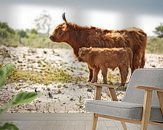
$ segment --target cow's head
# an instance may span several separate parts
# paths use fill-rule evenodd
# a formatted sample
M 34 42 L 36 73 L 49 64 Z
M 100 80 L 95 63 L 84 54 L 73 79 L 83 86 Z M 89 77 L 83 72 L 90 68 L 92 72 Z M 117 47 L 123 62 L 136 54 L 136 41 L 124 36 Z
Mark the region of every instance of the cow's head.
M 54 29 L 50 35 L 49 39 L 50 38 L 53 42 L 66 42 L 69 36 L 68 29 L 68 23 L 65 16 L 65 13 L 63 13 L 62 17 L 64 21 L 64 23 L 60 24 Z
M 79 57 L 78 55 L 78 60 L 82 62 L 86 62 L 90 60 L 89 59 L 90 55 L 89 54 L 92 49 L 92 47 L 89 48 L 83 47 L 81 48 L 80 48 L 78 53 Z

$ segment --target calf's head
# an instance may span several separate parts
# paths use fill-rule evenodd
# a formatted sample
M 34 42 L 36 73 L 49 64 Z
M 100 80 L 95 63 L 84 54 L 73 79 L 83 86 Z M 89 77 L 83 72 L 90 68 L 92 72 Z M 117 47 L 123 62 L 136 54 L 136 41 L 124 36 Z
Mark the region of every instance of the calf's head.
M 79 57 L 78 55 L 78 60 L 82 62 L 86 62 L 90 60 L 89 59 L 90 55 L 89 55 L 92 49 L 91 47 L 89 48 L 83 47 L 81 48 L 80 48 L 78 53 Z
M 49 37 L 53 42 L 66 42 L 69 36 L 68 30 L 69 31 L 68 27 L 68 23 L 65 17 L 65 13 L 63 13 L 62 17 L 64 21 L 64 23 L 58 25 L 52 32 Z

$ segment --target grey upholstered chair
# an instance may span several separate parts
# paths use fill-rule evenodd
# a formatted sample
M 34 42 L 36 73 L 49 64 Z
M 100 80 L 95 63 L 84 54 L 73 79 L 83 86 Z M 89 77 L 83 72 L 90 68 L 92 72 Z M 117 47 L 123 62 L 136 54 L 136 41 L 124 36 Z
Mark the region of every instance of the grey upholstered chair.
M 99 116 L 100 117 L 108 118 L 121 121 L 124 130 L 128 130 L 127 129 L 125 122 L 139 124 L 141 124 L 141 130 L 147 130 L 148 124 L 156 125 L 160 125 L 163 126 L 163 70 L 161 67 L 160 69 L 156 68 L 150 68 L 148 69 L 139 69 L 135 70 L 130 79 L 125 96 L 124 97 L 123 101 L 114 101 L 94 100 L 90 100 L 86 102 L 86 110 L 89 112 L 93 112 L 93 117 L 92 130 L 96 129 L 97 120 Z

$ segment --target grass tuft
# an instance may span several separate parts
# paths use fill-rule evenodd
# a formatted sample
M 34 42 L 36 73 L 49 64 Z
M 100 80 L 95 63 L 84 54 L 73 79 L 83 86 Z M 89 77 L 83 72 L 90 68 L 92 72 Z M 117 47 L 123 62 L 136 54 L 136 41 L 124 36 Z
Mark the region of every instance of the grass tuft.
M 52 83 L 53 82 L 58 82 L 67 83 L 75 81 L 73 82 L 75 82 L 77 78 L 79 81 L 79 78 L 78 77 L 74 77 L 69 74 L 69 73 L 62 69 L 54 68 L 53 70 L 47 71 L 42 71 L 38 72 L 34 71 L 24 70 L 16 69 L 10 77 L 10 81 L 12 82 L 21 81 L 25 81 L 25 82 L 29 81 L 33 81 L 34 83 L 38 83 L 47 85 Z M 82 79 L 82 78 L 80 79 L 81 81 Z

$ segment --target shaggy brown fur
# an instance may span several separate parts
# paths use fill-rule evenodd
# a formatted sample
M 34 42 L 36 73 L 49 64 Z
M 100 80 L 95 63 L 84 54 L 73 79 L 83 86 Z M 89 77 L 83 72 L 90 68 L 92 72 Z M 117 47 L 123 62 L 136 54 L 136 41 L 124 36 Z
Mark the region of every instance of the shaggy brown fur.
M 133 52 L 133 64 L 131 68 L 133 73 L 135 69 L 144 67 L 145 63 L 145 51 L 147 40 L 147 35 L 142 30 L 137 28 L 133 28 L 121 30 L 106 30 L 95 27 L 85 27 L 79 26 L 75 24 L 70 23 L 64 18 L 65 23 L 63 23 L 59 25 L 55 28 L 53 32 L 50 36 L 50 39 L 54 42 L 65 42 L 69 44 L 73 49 L 75 55 L 78 57 L 78 54 L 79 48 L 84 47 L 94 47 L 107 48 L 111 48 L 116 47 L 114 48 L 119 48 L 124 47 L 122 48 L 129 47 Z M 92 79 L 92 71 L 89 67 L 90 72 L 89 81 Z
M 121 85 L 124 86 L 126 82 L 127 79 L 128 71 L 132 64 L 132 58 L 133 54 L 131 49 L 129 48 L 93 48 L 87 48 L 83 47 L 79 49 L 79 60 L 87 63 L 90 69 L 91 68 L 93 71 L 93 77 L 91 81 L 92 82 L 97 82 L 98 76 L 99 71 L 101 70 L 103 77 L 103 83 L 107 84 L 107 68 L 109 68 L 113 70 L 117 67 L 119 68 L 121 76 Z

